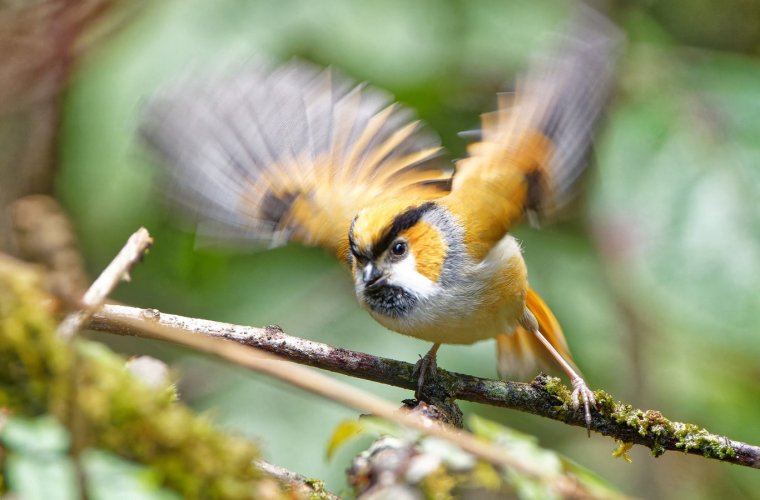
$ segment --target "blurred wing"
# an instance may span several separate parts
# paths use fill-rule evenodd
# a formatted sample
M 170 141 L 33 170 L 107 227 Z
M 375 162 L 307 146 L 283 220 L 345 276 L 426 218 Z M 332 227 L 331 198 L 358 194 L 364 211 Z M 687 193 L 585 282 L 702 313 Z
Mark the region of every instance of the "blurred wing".
M 392 103 L 389 94 L 354 83 L 330 70 L 321 70 L 301 61 L 293 61 L 279 68 L 250 67 L 231 76 L 218 77 L 198 82 L 183 82 L 157 96 L 147 106 L 140 134 L 163 161 L 168 195 L 199 222 L 201 231 L 219 240 L 267 240 L 276 245 L 291 240 L 328 249 L 342 257 L 346 254 L 348 226 L 357 211 L 371 202 L 403 194 L 433 199 L 449 192 L 451 171 L 442 161 L 438 137 L 422 128 L 407 109 Z
M 622 45 L 622 35 L 607 19 L 589 9 L 581 9 L 566 33 L 557 39 L 553 50 L 535 60 L 513 95 L 499 95 L 499 110 L 482 116 L 482 129 L 478 140 L 468 147 L 469 157 L 458 162 L 451 198 L 453 205 L 460 208 L 467 220 L 481 220 L 471 237 L 476 247 L 472 252 L 483 256 L 527 212 L 536 212 L 544 216 L 552 216 L 572 198 L 574 184 L 586 166 L 594 132 L 612 87 L 615 57 Z

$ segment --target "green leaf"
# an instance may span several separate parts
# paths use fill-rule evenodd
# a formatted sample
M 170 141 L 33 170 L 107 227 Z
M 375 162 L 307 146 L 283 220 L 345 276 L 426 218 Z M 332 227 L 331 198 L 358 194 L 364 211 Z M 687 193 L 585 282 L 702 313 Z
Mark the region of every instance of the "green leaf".
M 547 474 L 560 474 L 562 470 L 560 457 L 557 453 L 542 448 L 538 445 L 535 437 L 502 426 L 473 414 L 468 420 L 468 425 L 474 434 L 487 440 L 494 444 L 508 450 L 513 456 L 519 456 L 526 465 L 535 470 L 540 470 Z
M 593 471 L 579 464 L 566 456 L 560 455 L 562 466 L 566 474 L 572 476 L 576 479 L 596 498 L 605 498 L 612 499 L 625 497 L 614 485 Z
M 73 462 L 67 455 L 53 455 L 45 456 L 12 454 L 7 457 L 6 470 L 9 488 L 13 495 L 26 500 L 72 500 L 80 498 L 76 472 Z
M 80 498 L 77 476 L 73 461 L 68 455 L 70 440 L 68 432 L 54 418 L 48 416 L 35 419 L 26 419 L 12 416 L 0 433 L 0 440 L 8 451 L 5 472 L 7 476 L 9 490 L 13 495 L 26 500 L 72 500 Z
M 0 433 L 0 439 L 5 447 L 12 451 L 22 454 L 43 454 L 58 455 L 66 453 L 70 444 L 70 438 L 67 430 L 52 417 L 47 416 L 34 419 L 27 419 L 19 417 L 10 418 Z
M 131 462 L 111 453 L 101 450 L 90 449 L 83 452 L 81 458 L 86 480 L 87 496 L 92 500 L 171 500 L 180 499 L 179 495 L 164 488 L 159 488 L 160 478 L 148 468 Z
M 591 471 L 554 451 L 542 448 L 538 445 L 535 436 L 528 435 L 503 426 L 473 414 L 468 420 L 468 426 L 475 435 L 509 451 L 511 455 L 519 457 L 524 464 L 535 470 L 541 470 L 545 475 L 569 476 L 578 481 L 584 490 L 599 498 L 620 498 L 624 496 L 610 484 Z M 508 469 L 505 477 L 515 489 L 520 498 L 539 499 L 556 498 L 556 494 L 547 483 L 539 479 Z

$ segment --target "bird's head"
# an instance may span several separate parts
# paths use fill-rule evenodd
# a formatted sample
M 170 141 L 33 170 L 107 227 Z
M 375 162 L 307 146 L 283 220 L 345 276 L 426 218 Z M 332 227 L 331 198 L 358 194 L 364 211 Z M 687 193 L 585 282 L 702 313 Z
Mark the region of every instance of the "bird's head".
M 418 308 L 421 303 L 438 293 L 441 288 L 441 277 L 449 248 L 447 237 L 441 226 L 446 219 L 441 208 L 433 202 L 411 203 L 400 200 L 371 206 L 360 211 L 352 222 L 349 234 L 349 252 L 357 299 L 376 315 L 397 319 L 403 319 Z

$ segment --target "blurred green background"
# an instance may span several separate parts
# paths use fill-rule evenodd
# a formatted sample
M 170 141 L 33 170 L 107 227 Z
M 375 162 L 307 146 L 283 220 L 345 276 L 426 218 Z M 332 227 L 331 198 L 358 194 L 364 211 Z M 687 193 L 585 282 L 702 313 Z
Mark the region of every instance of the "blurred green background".
M 619 90 L 597 145 L 596 160 L 579 205 L 563 222 L 540 230 L 519 229 L 533 285 L 546 299 L 562 323 L 574 355 L 590 383 L 638 407 L 660 409 L 668 418 L 693 422 L 735 439 L 760 444 L 760 121 L 760 1 L 670 1 L 617 3 L 608 11 L 628 34 L 629 44 L 620 64 Z M 182 314 L 253 325 L 278 324 L 288 333 L 335 345 L 413 362 L 430 347 L 426 343 L 385 331 L 356 306 L 347 272 L 320 250 L 291 247 L 247 255 L 196 249 L 193 236 L 162 208 L 161 195 L 152 184 L 154 169 L 134 137 L 141 104 L 156 90 L 179 75 L 203 74 L 212 66 L 264 56 L 282 60 L 297 56 L 340 68 L 349 75 L 389 90 L 437 131 L 454 159 L 463 155 L 465 144 L 455 133 L 477 127 L 479 113 L 493 109 L 495 92 L 506 87 L 528 58 L 569 16 L 569 4 L 557 1 L 321 1 L 174 0 L 142 3 L 116 32 L 93 45 L 77 65 L 63 102 L 56 192 L 73 217 L 92 274 L 102 268 L 136 227 L 146 225 L 156 238 L 156 246 L 114 298 L 127 303 Z M 109 344 L 126 353 L 149 353 L 171 362 L 179 375 L 183 400 L 232 429 L 259 441 L 270 461 L 306 475 L 324 479 L 332 490 L 344 489 L 344 470 L 362 443 L 344 448 L 330 463 L 324 458 L 327 439 L 339 420 L 356 417 L 355 412 L 244 371 L 151 341 L 108 338 Z M 464 413 L 477 413 L 537 436 L 543 446 L 559 450 L 613 482 L 624 492 L 648 498 L 760 497 L 760 472 L 670 452 L 655 460 L 640 446 L 631 451 L 632 464 L 611 457 L 614 441 L 554 422 L 506 410 L 463 404 Z M 444 346 L 438 358 L 442 368 L 495 377 L 494 346 L 486 342 L 471 346 Z M 411 396 L 406 391 L 346 378 L 351 383 L 395 402 Z

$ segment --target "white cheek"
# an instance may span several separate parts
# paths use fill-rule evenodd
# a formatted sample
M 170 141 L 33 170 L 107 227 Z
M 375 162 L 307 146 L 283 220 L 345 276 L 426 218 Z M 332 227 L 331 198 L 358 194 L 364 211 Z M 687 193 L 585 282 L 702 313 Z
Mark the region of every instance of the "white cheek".
M 393 265 L 388 282 L 389 284 L 401 287 L 420 298 L 426 298 L 431 296 L 439 291 L 439 286 L 423 275 L 416 271 L 416 261 L 413 254 L 411 252 L 405 259 Z

